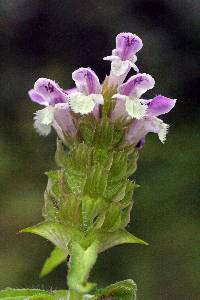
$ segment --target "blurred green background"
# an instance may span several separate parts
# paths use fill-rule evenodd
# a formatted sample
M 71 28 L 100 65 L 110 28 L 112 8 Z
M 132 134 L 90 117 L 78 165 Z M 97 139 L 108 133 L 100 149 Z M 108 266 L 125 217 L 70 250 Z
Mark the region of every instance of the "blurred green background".
M 52 248 L 51 244 L 36 236 L 17 234 L 20 229 L 41 221 L 41 209 L 43 205 L 43 193 L 47 180 L 43 172 L 55 167 L 54 159 L 55 145 L 55 135 L 44 138 L 37 135 L 32 126 L 33 112 L 40 107 L 28 100 L 27 92 L 38 77 L 47 77 L 54 79 L 66 88 L 72 85 L 71 72 L 81 66 L 91 66 L 102 80 L 109 71 L 109 63 L 102 61 L 102 57 L 110 54 L 115 45 L 115 34 L 124 31 L 129 31 L 137 34 L 143 39 L 144 45 L 138 56 L 138 64 L 141 72 L 149 73 L 156 79 L 156 88 L 146 96 L 160 94 L 179 99 L 176 108 L 164 119 L 171 124 L 170 134 L 164 147 L 155 136 L 149 135 L 145 147 L 141 153 L 136 179 L 141 186 L 135 194 L 135 204 L 129 229 L 132 233 L 151 243 L 148 247 L 137 245 L 124 245 L 103 253 L 91 275 L 101 286 L 127 278 L 133 278 L 138 285 L 138 300 L 200 300 L 200 183 L 200 138 L 199 119 L 200 107 L 199 103 L 200 71 L 200 0 L 194 0 L 99 0 L 72 1 L 62 0 L 1 0 L 0 5 L 0 66 L 1 70 L 0 83 L 1 98 L 0 165 L 0 288 L 17 287 L 65 288 L 65 280 L 66 266 L 63 265 L 45 279 L 39 280 L 38 275 L 44 260 Z

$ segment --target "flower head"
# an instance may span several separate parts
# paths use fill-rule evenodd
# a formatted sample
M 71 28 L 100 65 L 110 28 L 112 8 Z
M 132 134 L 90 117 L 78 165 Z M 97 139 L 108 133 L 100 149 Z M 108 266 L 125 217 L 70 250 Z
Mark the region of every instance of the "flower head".
M 126 76 L 132 67 L 136 72 L 140 72 L 135 64 L 137 58 L 136 54 L 143 46 L 142 40 L 137 35 L 130 33 L 121 33 L 116 36 L 116 48 L 112 50 L 112 55 L 103 58 L 111 62 L 111 72 L 102 85 L 101 84 L 97 75 L 91 68 L 79 68 L 72 73 L 72 78 L 75 82 L 75 86 L 67 90 L 62 89 L 55 81 L 45 78 L 40 78 L 34 83 L 34 88 L 29 91 L 29 95 L 31 100 L 46 107 L 36 112 L 34 118 L 34 126 L 39 134 L 44 135 L 48 135 L 53 127 L 56 131 L 58 136 L 64 141 L 67 135 L 74 138 L 78 137 L 77 131 L 81 122 L 89 122 L 90 118 L 84 118 L 84 116 L 90 114 L 95 117 L 96 122 L 105 117 L 112 123 L 119 122 L 119 126 L 122 126 L 126 143 L 135 145 L 136 147 L 140 148 L 144 145 L 146 136 L 150 131 L 158 134 L 160 140 L 164 143 L 169 126 L 162 121 L 158 116 L 167 113 L 174 107 L 176 100 L 159 95 L 149 100 L 143 99 L 143 94 L 154 87 L 155 81 L 151 75 L 144 73 L 138 73 L 132 76 L 125 82 Z

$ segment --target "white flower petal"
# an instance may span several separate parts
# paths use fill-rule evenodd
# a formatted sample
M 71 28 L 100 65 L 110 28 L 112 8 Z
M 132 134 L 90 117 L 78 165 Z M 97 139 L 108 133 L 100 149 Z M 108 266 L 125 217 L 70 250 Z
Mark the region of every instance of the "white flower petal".
M 137 61 L 137 57 L 138 56 L 134 55 L 128 60 L 132 63 L 135 63 Z
M 44 109 L 36 111 L 34 118 L 35 122 L 34 123 L 34 127 L 39 134 L 42 135 L 46 136 L 47 135 L 51 132 L 51 125 L 53 121 L 54 117 L 54 114 L 55 108 L 51 106 L 48 106 L 44 108 Z
M 139 70 L 135 63 L 131 62 L 130 61 L 130 65 L 138 74 L 139 72 Z
M 36 119 L 34 123 L 34 127 L 36 130 L 36 131 L 39 135 L 46 136 L 51 132 L 51 125 L 45 125 L 39 122 L 40 121 Z
M 120 59 L 112 61 L 111 66 L 111 73 L 112 73 L 116 76 L 120 76 L 127 72 L 130 66 L 130 62 L 129 60 L 123 61 Z
M 139 99 L 132 99 L 128 97 L 126 99 L 126 110 L 129 115 L 133 118 L 140 119 L 144 117 L 146 113 L 147 109 L 147 107 L 146 105 L 141 103 Z
M 105 60 L 112 61 L 116 60 L 120 60 L 119 56 L 115 55 L 109 55 L 111 56 L 107 56 L 102 59 Z
M 44 108 L 44 109 L 36 111 L 34 119 L 39 121 L 41 124 L 46 125 L 50 125 L 52 122 L 53 121 L 55 108 L 52 106 L 48 106 Z
M 81 93 L 72 93 L 74 94 L 70 94 L 69 103 L 70 107 L 75 113 L 86 114 L 87 114 L 93 111 L 95 104 L 91 95 L 89 95 L 87 96 Z
M 166 135 L 167 135 L 169 129 L 169 125 L 163 122 L 160 124 L 160 131 L 158 132 L 158 136 L 161 142 L 164 143 L 165 143 L 166 139 Z
M 165 123 L 160 119 L 156 117 L 148 117 L 148 118 L 151 122 L 151 132 L 153 132 L 157 133 L 159 138 L 162 143 L 164 143 L 166 140 L 166 136 L 168 132 L 169 128 L 169 125 Z
M 102 95 L 103 94 L 90 94 L 90 96 L 93 100 L 95 103 L 95 104 L 99 104 L 103 105 L 104 103 L 104 99 Z
M 127 100 L 128 96 L 120 94 L 115 94 L 112 96 L 113 99 L 117 99 L 125 101 Z
M 140 102 L 144 104 L 147 104 L 151 102 L 152 100 L 153 99 L 148 100 L 140 98 Z

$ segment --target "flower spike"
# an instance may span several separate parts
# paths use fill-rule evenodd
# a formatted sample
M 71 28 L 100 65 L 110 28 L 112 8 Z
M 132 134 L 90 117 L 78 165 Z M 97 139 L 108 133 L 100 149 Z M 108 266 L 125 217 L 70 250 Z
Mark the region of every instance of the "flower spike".
M 92 291 L 96 284 L 88 281 L 90 272 L 96 261 L 99 253 L 114 246 L 126 243 L 135 243 L 147 245 L 147 243 L 131 234 L 125 229 L 130 221 L 133 204 L 133 192 L 138 187 L 132 177 L 136 169 L 139 151 L 144 146 L 147 133 L 156 133 L 161 143 L 165 142 L 169 126 L 157 117 L 168 112 L 176 105 L 176 100 L 159 95 L 147 100 L 143 98 L 143 94 L 154 87 L 155 81 L 151 75 L 144 73 L 140 73 L 136 65 L 137 53 L 142 47 L 142 41 L 137 35 L 130 33 L 119 33 L 116 38 L 116 48 L 112 51 L 112 55 L 103 59 L 111 61 L 111 70 L 110 75 L 106 77 L 102 85 L 94 71 L 89 68 L 80 68 L 72 73 L 72 78 L 75 83 L 75 87 L 65 90 L 52 80 L 45 78 L 39 78 L 29 93 L 31 100 L 44 106 L 41 110 L 36 111 L 34 118 L 34 126 L 39 135 L 47 136 L 53 127 L 58 137 L 55 159 L 59 169 L 47 172 L 48 182 L 45 194 L 45 203 L 43 211 L 45 221 L 22 231 L 40 235 L 53 243 L 55 248 L 45 263 L 42 272 L 46 274 L 70 257 L 70 263 L 68 264 L 67 283 L 69 290 L 45 293 L 44 298 L 48 297 L 52 299 L 60 297 L 78 299 L 136 299 L 137 288 L 133 280 L 127 280 L 116 283 L 103 289 Z M 124 81 L 131 67 L 138 73 Z M 3 297 L 11 293 L 9 289 L 7 294 L 2 293 Z M 31 290 L 27 295 L 34 295 Z

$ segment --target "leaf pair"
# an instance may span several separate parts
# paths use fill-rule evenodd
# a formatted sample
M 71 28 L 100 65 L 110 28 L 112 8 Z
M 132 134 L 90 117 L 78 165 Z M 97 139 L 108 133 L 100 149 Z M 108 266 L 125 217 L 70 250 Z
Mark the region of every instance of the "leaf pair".
M 81 248 L 87 251 L 88 247 L 92 245 L 95 242 L 97 254 L 107 249 L 117 245 L 128 243 L 135 243 L 147 245 L 144 241 L 136 237 L 130 233 L 125 230 L 118 230 L 114 232 L 108 232 L 98 229 L 89 232 L 86 236 L 81 232 L 75 228 L 68 225 L 64 225 L 57 222 L 47 221 L 31 227 L 22 230 L 21 232 L 29 232 L 43 237 L 52 242 L 56 247 L 51 254 L 51 256 L 46 260 L 43 268 L 41 272 L 41 276 L 45 276 L 61 263 L 66 261 L 68 255 L 72 255 L 74 250 L 76 253 L 76 247 L 73 245 L 80 244 L 77 247 Z M 73 247 L 69 247 L 69 243 L 71 243 Z

